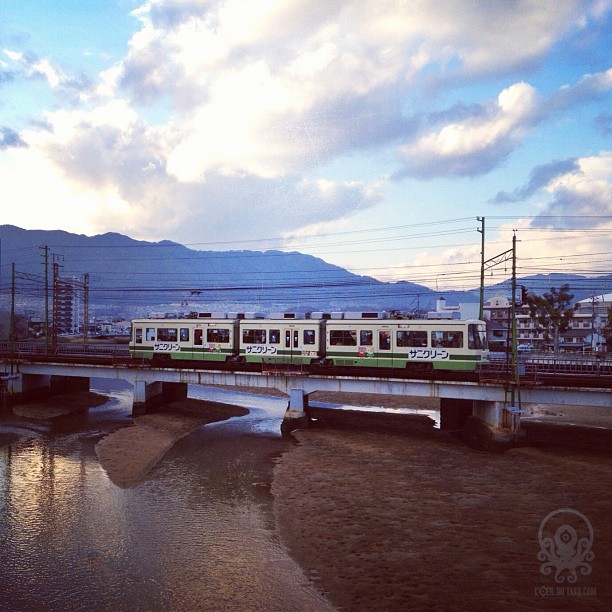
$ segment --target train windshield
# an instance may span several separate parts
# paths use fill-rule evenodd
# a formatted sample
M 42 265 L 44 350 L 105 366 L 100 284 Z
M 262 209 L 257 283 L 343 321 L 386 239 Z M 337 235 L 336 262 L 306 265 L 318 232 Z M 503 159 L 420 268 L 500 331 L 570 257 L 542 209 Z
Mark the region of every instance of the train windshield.
M 485 324 L 469 324 L 468 329 L 468 348 L 478 350 L 487 350 L 488 346 L 486 334 L 486 328 Z

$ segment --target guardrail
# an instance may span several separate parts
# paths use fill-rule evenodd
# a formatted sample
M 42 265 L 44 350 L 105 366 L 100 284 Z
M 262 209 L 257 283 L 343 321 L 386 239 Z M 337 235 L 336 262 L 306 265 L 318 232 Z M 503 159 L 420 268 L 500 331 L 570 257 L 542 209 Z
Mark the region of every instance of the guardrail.
M 605 358 L 599 357 L 579 355 L 561 355 L 555 356 L 531 353 L 518 356 L 519 374 L 533 377 L 539 374 L 551 373 L 564 374 L 580 374 L 598 376 L 612 374 L 612 355 L 605 354 Z M 492 355 L 489 363 L 484 369 L 495 372 L 512 371 L 512 365 L 505 355 Z
M 53 350 L 49 347 L 48 353 L 47 348 L 44 343 L 36 342 L 20 341 L 12 343 L 6 342 L 0 342 L 0 355 L 8 357 L 23 358 L 30 356 L 64 356 L 104 358 L 129 357 L 128 346 L 119 344 L 85 343 L 58 343 Z

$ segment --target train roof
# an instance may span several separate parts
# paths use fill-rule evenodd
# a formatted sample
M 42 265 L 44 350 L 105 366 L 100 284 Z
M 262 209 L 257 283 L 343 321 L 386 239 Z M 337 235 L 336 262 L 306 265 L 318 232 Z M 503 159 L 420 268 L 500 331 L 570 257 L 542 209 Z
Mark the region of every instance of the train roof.
M 217 316 L 201 318 L 191 317 L 169 318 L 162 317 L 138 318 L 131 321 L 132 325 L 137 324 L 160 324 L 195 323 L 204 324 L 213 322 L 217 323 L 238 321 L 259 322 L 271 321 L 287 323 L 296 322 L 320 321 L 327 320 L 330 324 L 355 323 L 361 324 L 370 322 L 381 324 L 392 324 L 399 323 L 408 325 L 413 324 L 435 326 L 486 323 L 477 319 L 413 319 L 367 316 L 350 316 L 334 317 L 320 316 L 314 317 L 310 316 L 306 317 L 286 316 L 282 317 L 244 316 Z M 355 315 L 358 313 L 341 313 L 345 315 Z

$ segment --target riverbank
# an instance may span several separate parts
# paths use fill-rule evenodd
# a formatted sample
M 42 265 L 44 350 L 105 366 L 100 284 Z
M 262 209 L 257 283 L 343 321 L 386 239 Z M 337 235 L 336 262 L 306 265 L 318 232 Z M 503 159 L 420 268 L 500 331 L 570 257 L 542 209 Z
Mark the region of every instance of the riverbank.
M 612 456 L 581 451 L 516 448 L 499 455 L 474 451 L 452 436 L 436 430 L 411 434 L 366 431 L 347 428 L 310 429 L 294 433 L 299 443 L 276 462 L 273 489 L 276 516 L 283 541 L 307 574 L 338 607 L 348 610 L 444 609 L 449 610 L 500 609 L 572 610 L 584 606 L 592 610 L 609 608 L 612 598 L 609 576 L 612 563 L 609 489 L 612 485 Z M 592 573 L 578 578 L 577 585 L 591 590 L 556 592 L 557 582 L 540 571 L 538 532 L 544 518 L 556 509 L 572 508 L 586 515 L 594 530 Z
M 612 459 L 611 455 L 564 449 L 517 448 L 495 455 L 471 450 L 453 436 L 432 428 L 417 428 L 411 433 L 344 428 L 314 428 L 294 433 L 297 442 L 276 460 L 272 490 L 277 526 L 284 544 L 307 576 L 339 609 L 356 610 L 440 609 L 445 610 L 500 609 L 573 610 L 579 607 L 607 610 L 612 599 L 608 576 L 612 563 L 609 489 L 612 484 Z M 115 484 L 126 489 L 138 483 L 177 440 L 207 423 L 248 413 L 244 408 L 194 400 L 172 404 L 170 412 L 145 415 L 100 441 L 96 449 L 101 464 Z M 543 575 L 538 530 L 549 513 L 568 508 L 584 513 L 594 530 L 590 575 L 577 574 L 577 590 L 563 590 L 572 585 L 566 581 L 559 587 L 551 575 Z M 436 409 L 430 401 L 401 398 L 317 394 L 312 401 L 368 406 Z M 556 407 L 530 406 L 531 417 L 543 420 L 600 426 L 607 416 Z
M 105 437 L 96 444 L 95 450 L 101 465 L 113 483 L 121 488 L 128 488 L 139 483 L 177 441 L 204 425 L 248 414 L 248 410 L 244 408 L 194 399 L 187 399 L 170 403 L 164 411 L 135 417 L 133 425 L 120 429 Z
M 81 391 L 55 395 L 49 398 L 41 399 L 13 406 L 12 411 L 15 415 L 37 420 L 43 420 L 55 418 L 102 405 L 108 401 L 108 397 L 105 395 L 88 391 Z

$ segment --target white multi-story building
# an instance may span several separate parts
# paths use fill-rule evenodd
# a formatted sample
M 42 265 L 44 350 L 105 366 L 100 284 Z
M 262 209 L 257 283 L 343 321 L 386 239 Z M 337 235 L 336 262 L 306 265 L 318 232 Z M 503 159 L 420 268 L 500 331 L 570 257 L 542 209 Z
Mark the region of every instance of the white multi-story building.
M 612 294 L 604 294 L 579 301 L 569 329 L 561 334 L 560 343 L 561 350 L 568 351 L 600 350 L 605 348 L 605 339 L 602 332 L 607 323 L 608 308 L 612 308 Z M 509 346 L 511 329 L 511 301 L 505 296 L 496 296 L 486 301 L 484 305 L 485 318 L 488 322 L 488 337 L 490 346 L 495 350 L 504 350 Z M 538 331 L 538 325 L 531 317 L 528 307 L 524 306 L 517 306 L 516 313 L 517 345 L 525 344 L 532 345 L 537 350 L 550 350 L 551 344 L 547 342 L 542 331 Z
M 604 349 L 606 341 L 602 331 L 608 322 L 608 311 L 612 306 L 612 293 L 607 294 L 595 295 L 578 302 L 578 307 L 574 316 L 571 328 L 573 330 L 590 330 L 587 335 L 586 342 L 592 350 Z
M 82 331 L 82 302 L 79 282 L 76 277 L 61 278 L 54 288 L 53 309 L 54 307 L 53 320 L 58 334 L 76 335 Z

